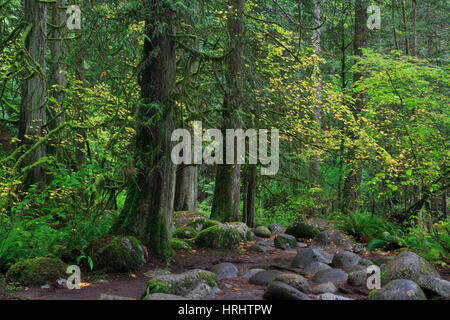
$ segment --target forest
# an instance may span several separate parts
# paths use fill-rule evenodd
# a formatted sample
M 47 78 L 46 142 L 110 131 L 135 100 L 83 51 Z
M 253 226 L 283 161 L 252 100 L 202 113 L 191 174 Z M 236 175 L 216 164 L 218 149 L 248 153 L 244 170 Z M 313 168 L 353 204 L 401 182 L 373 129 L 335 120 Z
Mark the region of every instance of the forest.
M 449 105 L 449 1 L 443 0 L 107 0 L 0 0 L 0 300 L 32 299 L 137 300 L 448 300 L 450 296 L 450 223 L 448 215 L 450 110 Z

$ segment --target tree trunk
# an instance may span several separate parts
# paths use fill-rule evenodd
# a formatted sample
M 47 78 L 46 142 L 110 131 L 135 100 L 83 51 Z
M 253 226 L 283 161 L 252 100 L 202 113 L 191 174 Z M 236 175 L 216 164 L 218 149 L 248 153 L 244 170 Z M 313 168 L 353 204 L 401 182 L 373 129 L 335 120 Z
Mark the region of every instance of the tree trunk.
M 33 68 L 32 75 L 26 78 L 23 82 L 20 109 L 19 135 L 22 145 L 30 146 L 36 143 L 45 135 L 46 113 L 46 67 L 45 54 L 46 50 L 47 16 L 47 8 L 45 3 L 40 3 L 34 0 L 24 0 L 24 7 L 25 16 L 24 21 L 32 26 L 25 40 L 25 46 L 29 55 L 28 60 L 29 65 Z M 45 173 L 41 165 L 37 165 L 30 169 L 24 180 L 24 184 L 27 186 L 34 184 L 38 184 L 41 189 L 45 184 Z M 42 143 L 34 149 L 23 163 L 23 165 L 28 166 L 39 161 L 46 156 L 46 145 Z
M 417 56 L 418 45 L 417 38 L 417 15 L 416 0 L 412 0 L 412 12 L 413 26 L 412 24 L 413 32 L 413 55 L 416 56 Z
M 50 93 L 54 101 L 49 102 L 48 125 L 49 130 L 56 128 L 62 121 L 62 112 L 64 95 L 64 91 L 66 84 L 66 48 L 65 39 L 67 36 L 66 20 L 67 20 L 66 12 L 67 0 L 58 0 L 54 5 L 51 17 L 51 21 L 53 28 L 51 35 L 50 49 L 51 53 L 50 74 L 50 83 L 51 91 Z M 54 154 L 55 150 L 50 146 L 48 146 L 48 152 Z
M 255 220 L 256 202 L 256 198 L 257 178 L 256 165 L 249 165 L 246 176 L 245 183 L 244 198 L 245 196 L 244 215 L 243 213 L 244 221 L 248 227 L 253 228 L 255 227 Z
M 356 159 L 357 153 L 356 147 L 351 146 L 348 151 L 347 159 L 350 168 L 349 169 L 344 183 L 343 192 L 344 199 L 342 209 L 343 212 L 353 211 L 358 208 L 358 195 L 357 188 L 359 187 L 361 180 L 361 173 L 362 171 L 360 165 Z M 367 28 L 366 24 L 368 19 L 367 12 L 367 1 L 357 0 L 355 3 L 355 14 L 354 37 L 354 56 L 360 58 L 362 55 L 362 48 L 367 48 Z M 365 94 L 356 92 L 353 89 L 353 96 L 355 103 L 353 110 L 354 119 L 358 121 L 361 111 L 365 104 L 366 98 Z M 354 141 L 358 139 L 357 128 L 353 129 L 355 130 L 349 129 L 349 137 Z M 354 85 L 362 78 L 362 74 L 358 72 L 353 72 L 353 83 Z
M 175 166 L 171 160 L 171 151 L 172 147 L 171 136 L 174 126 L 174 112 L 175 104 L 173 98 L 176 82 L 176 60 L 173 22 L 174 16 L 170 3 L 166 2 L 162 5 L 158 0 L 149 1 L 150 15 L 146 21 L 146 38 L 144 46 L 143 68 L 140 75 L 140 82 L 142 103 L 138 110 L 135 159 L 136 175 L 131 179 L 125 204 L 120 216 L 113 230 L 117 233 L 131 234 L 135 236 L 148 246 L 154 254 L 168 261 L 172 251 L 170 245 L 175 185 Z
M 195 211 L 197 210 L 198 168 L 197 166 L 190 166 L 181 167 L 177 172 L 176 177 L 175 199 L 174 206 L 175 211 Z
M 320 28 L 313 30 L 313 44 L 314 52 L 317 58 L 316 64 L 314 68 L 314 75 L 313 75 L 315 83 L 315 95 L 314 116 L 317 128 L 316 130 L 319 134 L 321 132 L 322 114 L 321 103 L 322 89 L 322 85 L 321 81 L 319 60 L 321 53 L 321 32 Z M 316 185 L 319 185 L 320 179 L 320 156 L 316 151 L 316 154 L 314 155 L 311 167 L 312 172 L 313 180 Z M 319 0 L 314 0 L 314 25 L 319 25 L 321 18 L 321 9 Z
M 228 129 L 242 128 L 242 121 L 239 113 L 242 107 L 243 101 L 243 55 L 245 47 L 244 40 L 244 20 L 243 15 L 245 7 L 245 0 L 229 0 L 228 27 L 230 38 L 229 48 L 234 48 L 227 59 L 226 70 L 226 92 L 224 97 L 223 130 Z M 214 195 L 211 214 L 211 218 L 217 220 L 225 222 L 230 221 L 237 221 L 239 217 L 240 183 L 240 165 L 236 162 L 232 165 L 225 164 L 217 166 Z M 223 155 L 226 160 L 226 149 Z

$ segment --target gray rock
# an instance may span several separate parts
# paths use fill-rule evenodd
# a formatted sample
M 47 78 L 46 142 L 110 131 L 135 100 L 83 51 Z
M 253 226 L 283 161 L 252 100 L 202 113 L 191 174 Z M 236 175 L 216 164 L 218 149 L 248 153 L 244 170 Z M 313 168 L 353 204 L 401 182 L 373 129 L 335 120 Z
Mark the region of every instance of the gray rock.
M 367 259 L 363 258 L 361 258 L 358 263 L 358 265 L 366 268 L 370 266 L 375 265 L 375 263 Z
M 315 217 L 313 217 L 306 220 L 306 223 L 313 226 L 321 231 L 323 231 L 329 229 L 334 228 L 334 224 L 328 220 Z
M 286 227 L 285 227 L 280 224 L 276 223 L 273 223 L 269 225 L 269 229 L 273 234 L 277 234 L 284 233 L 286 229 Z
M 254 232 L 256 236 L 264 238 L 270 238 L 271 234 L 271 232 L 268 228 L 263 226 L 260 226 L 256 228 Z
M 356 286 L 366 285 L 367 283 L 367 270 L 363 269 L 365 270 L 356 271 L 349 273 L 347 282 L 351 285 Z
M 420 287 L 424 290 L 426 294 L 432 296 L 436 296 L 436 295 L 441 297 L 448 298 L 450 297 L 450 282 L 446 280 L 439 278 L 431 276 L 422 276 L 418 279 L 418 283 Z
M 347 269 L 356 266 L 359 262 L 361 258 L 356 254 L 348 251 L 343 250 L 339 250 L 333 257 L 331 264 L 333 267 L 338 268 Z
M 275 278 L 274 281 L 277 281 L 285 283 L 298 290 L 304 293 L 310 293 L 311 289 L 308 282 L 305 278 L 300 275 L 292 273 L 283 273 Z
M 390 261 L 388 263 L 383 269 L 381 280 L 382 281 L 382 285 L 386 284 L 395 279 L 408 279 L 413 281 L 417 281 L 422 276 L 428 276 L 439 277 L 439 275 L 435 269 L 425 260 L 416 254 L 412 252 L 405 251 L 400 254 Z
M 374 291 L 369 294 L 369 300 L 426 300 L 425 294 L 419 286 L 414 282 L 410 280 L 406 279 L 397 279 L 390 282 L 379 290 Z
M 237 277 L 239 272 L 237 268 L 231 263 L 230 263 L 224 262 L 226 263 L 221 263 L 213 266 L 209 271 L 213 272 L 217 275 L 219 279 L 225 279 Z
M 328 283 L 324 283 L 316 286 L 312 289 L 312 293 L 316 295 L 327 293 L 335 293 L 337 290 L 336 286 L 333 283 L 329 282 Z
M 224 287 L 229 289 L 233 287 L 231 286 L 233 285 L 225 283 L 224 286 Z
M 348 298 L 341 296 L 336 295 L 329 293 L 325 293 L 320 295 L 317 297 L 317 300 L 353 300 L 355 299 Z
M 135 298 L 125 297 L 118 296 L 114 295 L 105 294 L 101 294 L 98 298 L 98 300 L 136 300 Z
M 265 252 L 271 249 L 267 246 L 258 244 L 254 244 L 252 245 L 248 248 L 248 250 L 256 252 Z
M 329 282 L 336 283 L 347 281 L 348 277 L 348 274 L 342 270 L 338 269 L 326 269 L 324 270 L 319 271 L 312 277 L 312 281 L 315 283 L 325 283 Z
M 263 269 L 255 268 L 256 269 L 251 269 L 245 272 L 242 276 L 242 277 L 246 278 L 250 278 L 254 275 L 261 272 L 265 271 L 267 270 Z
M 298 248 L 306 248 L 307 246 L 308 245 L 302 242 L 297 242 L 298 246 Z
M 250 276 L 249 283 L 251 283 L 251 284 L 264 286 L 268 284 L 273 281 L 276 277 L 283 273 L 284 272 L 282 272 L 278 270 L 266 270 L 261 272 L 257 273 L 251 277 Z
M 274 281 L 267 286 L 264 292 L 263 298 L 267 300 L 311 300 L 307 295 L 300 291 L 292 287 L 285 283 L 277 281 Z
M 296 238 L 293 236 L 285 234 L 281 233 L 283 234 L 278 234 L 274 240 L 274 244 L 276 248 L 283 249 L 283 250 L 289 248 L 297 248 L 298 245 L 297 242 Z
M 321 232 L 317 235 L 316 235 L 311 244 L 312 247 L 324 247 L 337 249 L 352 250 L 353 246 L 353 243 L 351 239 L 341 231 L 337 229 L 331 229 Z
M 308 248 L 304 248 L 306 249 L 300 249 L 290 265 L 293 267 L 304 268 L 313 262 L 319 262 L 326 263 L 327 259 L 323 257 L 321 253 L 314 249 Z
M 312 262 L 305 267 L 302 272 L 303 274 L 313 276 L 319 271 L 327 269 L 331 269 L 331 267 L 324 263 L 316 261 Z
M 151 294 L 145 297 L 145 300 L 187 300 L 187 298 L 180 296 L 170 294 L 158 293 L 153 293 L 155 294 Z
M 192 300 L 213 298 L 218 289 L 218 279 L 216 274 L 212 272 L 198 269 L 190 270 L 180 274 L 172 274 L 160 275 L 150 279 L 145 293 L 148 295 L 155 293 L 169 293 L 185 297 Z

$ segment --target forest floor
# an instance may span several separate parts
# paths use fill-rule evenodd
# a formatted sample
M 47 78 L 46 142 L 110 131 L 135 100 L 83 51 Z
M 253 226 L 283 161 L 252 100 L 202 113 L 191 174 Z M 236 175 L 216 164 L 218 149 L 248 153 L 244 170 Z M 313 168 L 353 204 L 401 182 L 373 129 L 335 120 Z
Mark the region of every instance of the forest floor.
M 72 290 L 60 288 L 54 288 L 44 289 L 40 287 L 31 287 L 24 290 L 3 292 L 3 298 L 10 299 L 43 300 L 96 300 L 103 294 L 139 299 L 146 288 L 149 277 L 144 274 L 157 269 L 165 269 L 164 263 L 151 258 L 138 273 L 125 275 L 105 274 L 88 274 L 82 277 L 82 288 L 78 290 Z M 223 262 L 229 262 L 234 264 L 242 274 L 246 271 L 253 268 L 276 269 L 289 272 L 300 273 L 300 269 L 291 267 L 290 264 L 296 254 L 296 250 L 282 250 L 273 248 L 265 252 L 254 252 L 244 249 L 239 252 L 233 251 L 206 250 L 200 249 L 189 253 L 177 252 L 174 257 L 169 271 L 176 274 L 193 269 L 201 269 L 208 270 L 214 265 Z M 218 300 L 261 300 L 264 292 L 264 287 L 250 284 L 247 278 L 241 276 L 237 277 L 221 280 L 220 289 L 214 298 Z M 351 286 L 343 282 L 337 286 L 339 295 L 354 299 L 365 299 L 370 291 L 364 286 Z M 364 257 L 376 261 L 387 261 L 397 254 L 396 253 L 382 252 L 376 252 Z M 450 272 L 446 270 L 439 270 L 442 278 L 449 280 Z M 309 281 L 311 277 L 305 276 Z

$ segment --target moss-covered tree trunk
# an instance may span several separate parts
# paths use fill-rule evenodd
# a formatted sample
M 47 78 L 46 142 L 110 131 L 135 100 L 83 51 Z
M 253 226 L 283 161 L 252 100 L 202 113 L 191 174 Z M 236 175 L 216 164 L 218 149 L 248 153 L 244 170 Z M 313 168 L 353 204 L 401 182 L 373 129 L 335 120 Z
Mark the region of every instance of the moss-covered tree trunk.
M 176 85 L 176 66 L 175 43 L 172 36 L 174 31 L 172 26 L 173 12 L 169 7 L 169 1 L 164 2 L 148 0 L 150 14 L 146 21 L 146 34 L 148 38 L 144 43 L 144 54 L 140 76 L 141 96 L 142 100 L 137 112 L 137 124 L 135 159 L 135 173 L 131 179 L 125 204 L 120 216 L 113 230 L 117 232 L 134 235 L 151 249 L 152 253 L 168 261 L 171 253 L 170 244 L 175 182 L 175 166 L 172 162 L 170 156 L 172 147 L 171 136 L 174 126 L 174 103 L 172 95 Z
M 227 26 L 230 38 L 229 42 L 229 46 L 232 51 L 227 58 L 226 67 L 226 92 L 224 98 L 223 111 L 223 130 L 241 128 L 242 122 L 240 115 L 240 111 L 242 107 L 244 94 L 243 57 L 245 47 L 244 32 L 244 18 L 245 0 L 228 0 L 229 8 Z M 240 172 L 241 166 L 237 164 L 236 159 L 233 165 L 229 164 L 217 165 L 214 194 L 211 214 L 211 218 L 216 220 L 225 222 L 230 221 L 237 221 L 239 217 L 240 183 Z M 224 150 L 223 157 L 225 163 L 226 158 L 226 150 Z
M 246 223 L 248 227 L 253 228 L 255 225 L 256 200 L 257 175 L 256 169 L 256 165 L 249 165 L 246 172 L 244 179 L 244 191 L 243 198 L 244 196 L 243 219 L 245 223 Z
M 66 25 L 67 17 L 66 12 L 67 4 L 67 0 L 57 0 L 53 7 L 51 17 L 51 24 L 53 28 L 49 42 L 51 55 L 50 68 L 50 94 L 53 99 L 49 102 L 48 115 L 48 129 L 53 130 L 62 122 L 63 116 L 62 110 L 63 106 L 64 90 L 66 86 L 66 46 L 65 42 L 67 37 L 67 30 Z M 48 153 L 52 154 L 56 153 L 51 142 L 48 147 Z
M 28 25 L 25 43 L 26 52 L 26 58 L 29 66 L 30 74 L 26 75 L 22 88 L 20 109 L 19 132 L 19 138 L 22 144 L 26 146 L 29 153 L 22 165 L 27 167 L 34 163 L 37 163 L 46 156 L 46 147 L 45 143 L 38 144 L 34 149 L 28 149 L 34 144 L 38 143 L 45 134 L 46 116 L 46 65 L 45 56 L 47 44 L 47 8 L 45 3 L 41 3 L 35 0 L 24 0 L 24 11 L 25 15 L 24 20 Z M 37 184 L 42 188 L 45 184 L 45 173 L 41 165 L 35 165 L 28 170 L 24 183 L 26 185 Z

